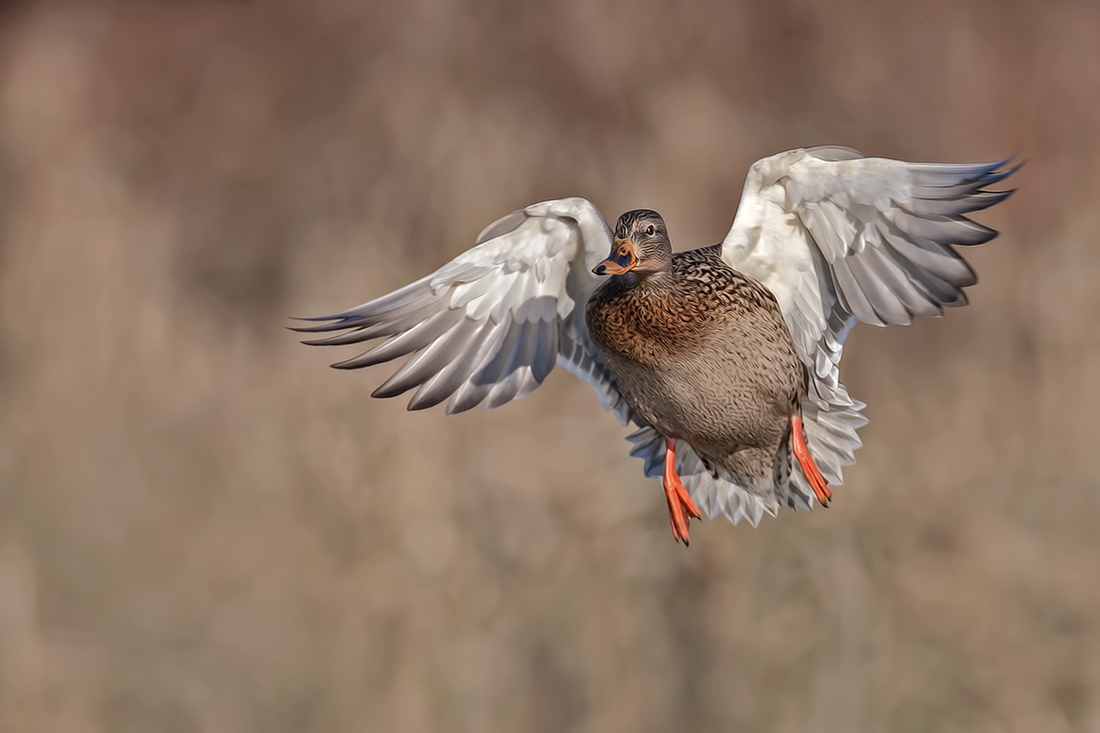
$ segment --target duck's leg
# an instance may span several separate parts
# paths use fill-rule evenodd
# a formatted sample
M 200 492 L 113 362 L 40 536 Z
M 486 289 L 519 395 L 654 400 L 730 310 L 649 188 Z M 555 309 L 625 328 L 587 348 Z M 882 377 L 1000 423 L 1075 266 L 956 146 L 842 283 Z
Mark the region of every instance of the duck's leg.
M 678 541 L 683 541 L 685 546 L 689 546 L 689 534 L 688 530 L 690 519 L 684 516 L 684 512 L 697 519 L 703 519 L 700 512 L 681 481 L 675 469 L 675 440 L 666 439 L 666 452 L 663 484 L 669 511 L 670 522 L 674 538 Z
M 808 448 L 803 428 L 801 415 L 796 412 L 791 418 L 791 437 L 793 452 L 806 478 L 820 503 L 824 507 L 828 507 L 832 495 L 826 480 L 817 467 Z

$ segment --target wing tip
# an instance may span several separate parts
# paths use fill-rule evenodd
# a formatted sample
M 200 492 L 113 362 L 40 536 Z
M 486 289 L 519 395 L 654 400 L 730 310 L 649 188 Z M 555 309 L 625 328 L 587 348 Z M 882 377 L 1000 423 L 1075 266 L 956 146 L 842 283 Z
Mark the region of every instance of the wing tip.
M 976 246 L 988 243 L 1000 235 L 999 231 L 963 217 L 963 219 L 970 224 L 971 235 L 964 241 L 950 243 L 962 246 Z
M 375 399 L 387 399 L 401 395 L 417 385 L 406 386 L 402 385 L 395 386 L 390 384 L 392 378 L 373 390 L 370 396 Z
M 410 412 L 415 412 L 431 408 L 441 403 L 448 398 L 449 395 L 435 395 L 422 397 L 419 391 L 412 397 L 406 406 L 406 410 Z
M 336 315 L 310 316 L 305 317 L 288 315 L 285 317 L 291 320 L 311 322 L 331 321 L 340 319 L 340 317 Z M 289 326 L 286 328 L 295 328 Z
M 350 329 L 357 326 L 347 323 L 345 319 L 330 316 L 307 319 L 300 319 L 316 322 L 318 325 L 306 326 L 283 326 L 287 330 L 298 333 L 323 333 L 333 331 Z
M 344 371 L 348 371 L 364 367 L 368 365 L 362 365 L 352 364 L 356 360 L 353 358 L 347 360 L 330 364 L 331 368 Z

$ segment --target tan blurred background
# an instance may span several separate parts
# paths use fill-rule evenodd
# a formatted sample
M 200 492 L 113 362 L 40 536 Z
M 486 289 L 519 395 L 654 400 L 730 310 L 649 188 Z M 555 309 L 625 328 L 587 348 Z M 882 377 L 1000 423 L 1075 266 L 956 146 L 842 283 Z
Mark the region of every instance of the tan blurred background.
M 262 731 L 756 731 L 765 732 L 1100 731 L 1100 336 L 1100 7 L 1094 2 L 642 2 L 296 2 L 169 2 L 6 3 L 0 10 L 0 731 Z M 560 370 L 533 396 L 489 414 L 405 413 L 403 402 L 368 399 L 387 369 L 342 374 L 325 366 L 356 351 L 306 349 L 284 327 L 287 315 L 333 312 L 413 280 L 467 247 L 489 220 L 532 201 L 573 194 L 589 197 L 609 216 L 644 205 L 665 214 L 678 249 L 710 244 L 725 234 L 749 163 L 781 149 L 824 143 L 849 144 L 870 154 L 920 160 L 986 161 L 1017 153 L 1028 159 L 1015 198 L 978 218 L 1004 235 L 968 253 L 982 277 L 970 307 L 906 329 L 856 329 L 841 373 L 854 395 L 869 402 L 865 444 L 829 512 L 785 514 L 754 529 L 718 521 L 693 526 L 691 549 L 673 544 L 658 482 L 644 479 L 619 426 L 584 385 Z

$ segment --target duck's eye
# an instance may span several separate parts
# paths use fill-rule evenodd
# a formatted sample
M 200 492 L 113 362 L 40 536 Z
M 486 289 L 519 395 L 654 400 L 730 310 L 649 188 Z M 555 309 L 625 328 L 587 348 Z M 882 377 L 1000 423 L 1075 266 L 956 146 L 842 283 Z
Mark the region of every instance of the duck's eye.
M 647 236 L 653 236 L 655 232 L 655 228 L 653 225 L 649 225 L 646 230 L 645 232 Z

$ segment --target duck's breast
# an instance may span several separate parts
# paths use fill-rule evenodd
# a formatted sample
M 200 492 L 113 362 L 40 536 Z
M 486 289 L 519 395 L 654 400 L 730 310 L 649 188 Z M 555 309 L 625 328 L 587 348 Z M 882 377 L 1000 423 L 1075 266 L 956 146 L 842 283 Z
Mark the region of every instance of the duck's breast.
M 804 373 L 774 298 L 758 283 L 732 270 L 707 248 L 675 256 L 671 275 L 674 280 L 659 287 L 644 287 L 645 282 L 608 282 L 592 297 L 586 314 L 593 341 L 631 407 L 667 437 L 687 439 L 694 445 L 714 443 L 728 448 L 778 441 Z

